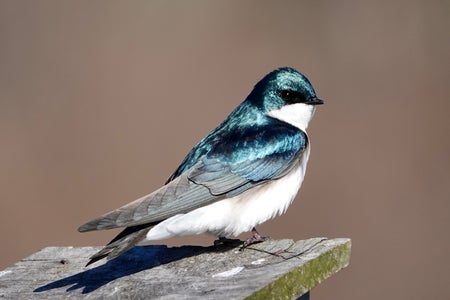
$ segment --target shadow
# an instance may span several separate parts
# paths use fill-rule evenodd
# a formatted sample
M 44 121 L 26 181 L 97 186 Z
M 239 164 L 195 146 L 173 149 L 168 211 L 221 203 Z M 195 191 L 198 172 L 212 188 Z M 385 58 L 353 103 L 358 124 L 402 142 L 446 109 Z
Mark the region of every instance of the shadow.
M 67 292 L 82 288 L 83 295 L 89 293 L 116 279 L 133 274 L 178 260 L 200 254 L 206 252 L 220 252 L 228 250 L 236 246 L 236 244 L 226 244 L 228 245 L 212 246 L 207 247 L 199 246 L 189 246 L 173 247 L 169 248 L 165 245 L 137 246 L 131 249 L 122 255 L 97 267 L 89 269 L 68 277 L 63 278 L 40 287 L 36 288 L 33 292 L 42 292 L 68 286 Z

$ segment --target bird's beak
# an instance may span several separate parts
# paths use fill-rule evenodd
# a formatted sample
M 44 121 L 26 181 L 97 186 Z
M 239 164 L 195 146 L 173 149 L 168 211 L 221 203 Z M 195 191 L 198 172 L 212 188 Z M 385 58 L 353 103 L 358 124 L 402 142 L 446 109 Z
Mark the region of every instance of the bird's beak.
M 306 104 L 313 105 L 319 105 L 324 104 L 324 101 L 318 98 L 311 98 L 313 99 L 309 99 L 306 103 Z

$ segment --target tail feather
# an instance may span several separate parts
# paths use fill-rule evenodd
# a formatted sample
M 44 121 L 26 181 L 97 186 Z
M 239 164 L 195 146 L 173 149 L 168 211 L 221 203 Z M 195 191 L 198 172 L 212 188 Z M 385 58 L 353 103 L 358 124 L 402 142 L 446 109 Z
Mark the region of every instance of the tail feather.
M 86 265 L 86 267 L 95 262 L 105 258 L 109 260 L 114 258 L 120 255 L 128 250 L 133 247 L 144 238 L 150 229 L 157 224 L 152 223 L 148 224 L 144 224 L 135 226 L 127 227 L 121 232 L 109 243 L 101 250 L 92 256 L 91 255 L 90 260 Z

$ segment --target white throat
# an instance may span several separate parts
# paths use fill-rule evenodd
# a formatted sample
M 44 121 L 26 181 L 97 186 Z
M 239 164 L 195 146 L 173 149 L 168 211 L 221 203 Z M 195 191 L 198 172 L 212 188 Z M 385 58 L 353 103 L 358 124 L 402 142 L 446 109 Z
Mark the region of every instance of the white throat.
M 268 113 L 269 116 L 290 124 L 298 128 L 303 131 L 306 131 L 309 123 L 313 116 L 315 110 L 315 106 L 302 103 L 295 103 L 297 104 L 286 105 L 277 110 L 273 110 Z

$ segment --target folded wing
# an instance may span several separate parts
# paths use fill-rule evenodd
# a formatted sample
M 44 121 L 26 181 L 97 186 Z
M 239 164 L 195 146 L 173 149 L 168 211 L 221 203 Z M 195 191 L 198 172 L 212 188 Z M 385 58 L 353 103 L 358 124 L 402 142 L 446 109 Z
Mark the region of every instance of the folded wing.
M 215 144 L 208 152 L 204 154 L 186 171 L 156 191 L 102 216 L 83 225 L 79 228 L 80 232 L 134 226 L 150 223 L 154 224 L 180 213 L 185 213 L 228 197 L 232 197 L 268 180 L 276 179 L 287 173 L 302 154 L 308 142 L 306 134 L 296 128 L 285 123 L 280 122 L 279 124 L 271 124 L 257 130 L 249 129 L 222 135 L 219 143 Z

